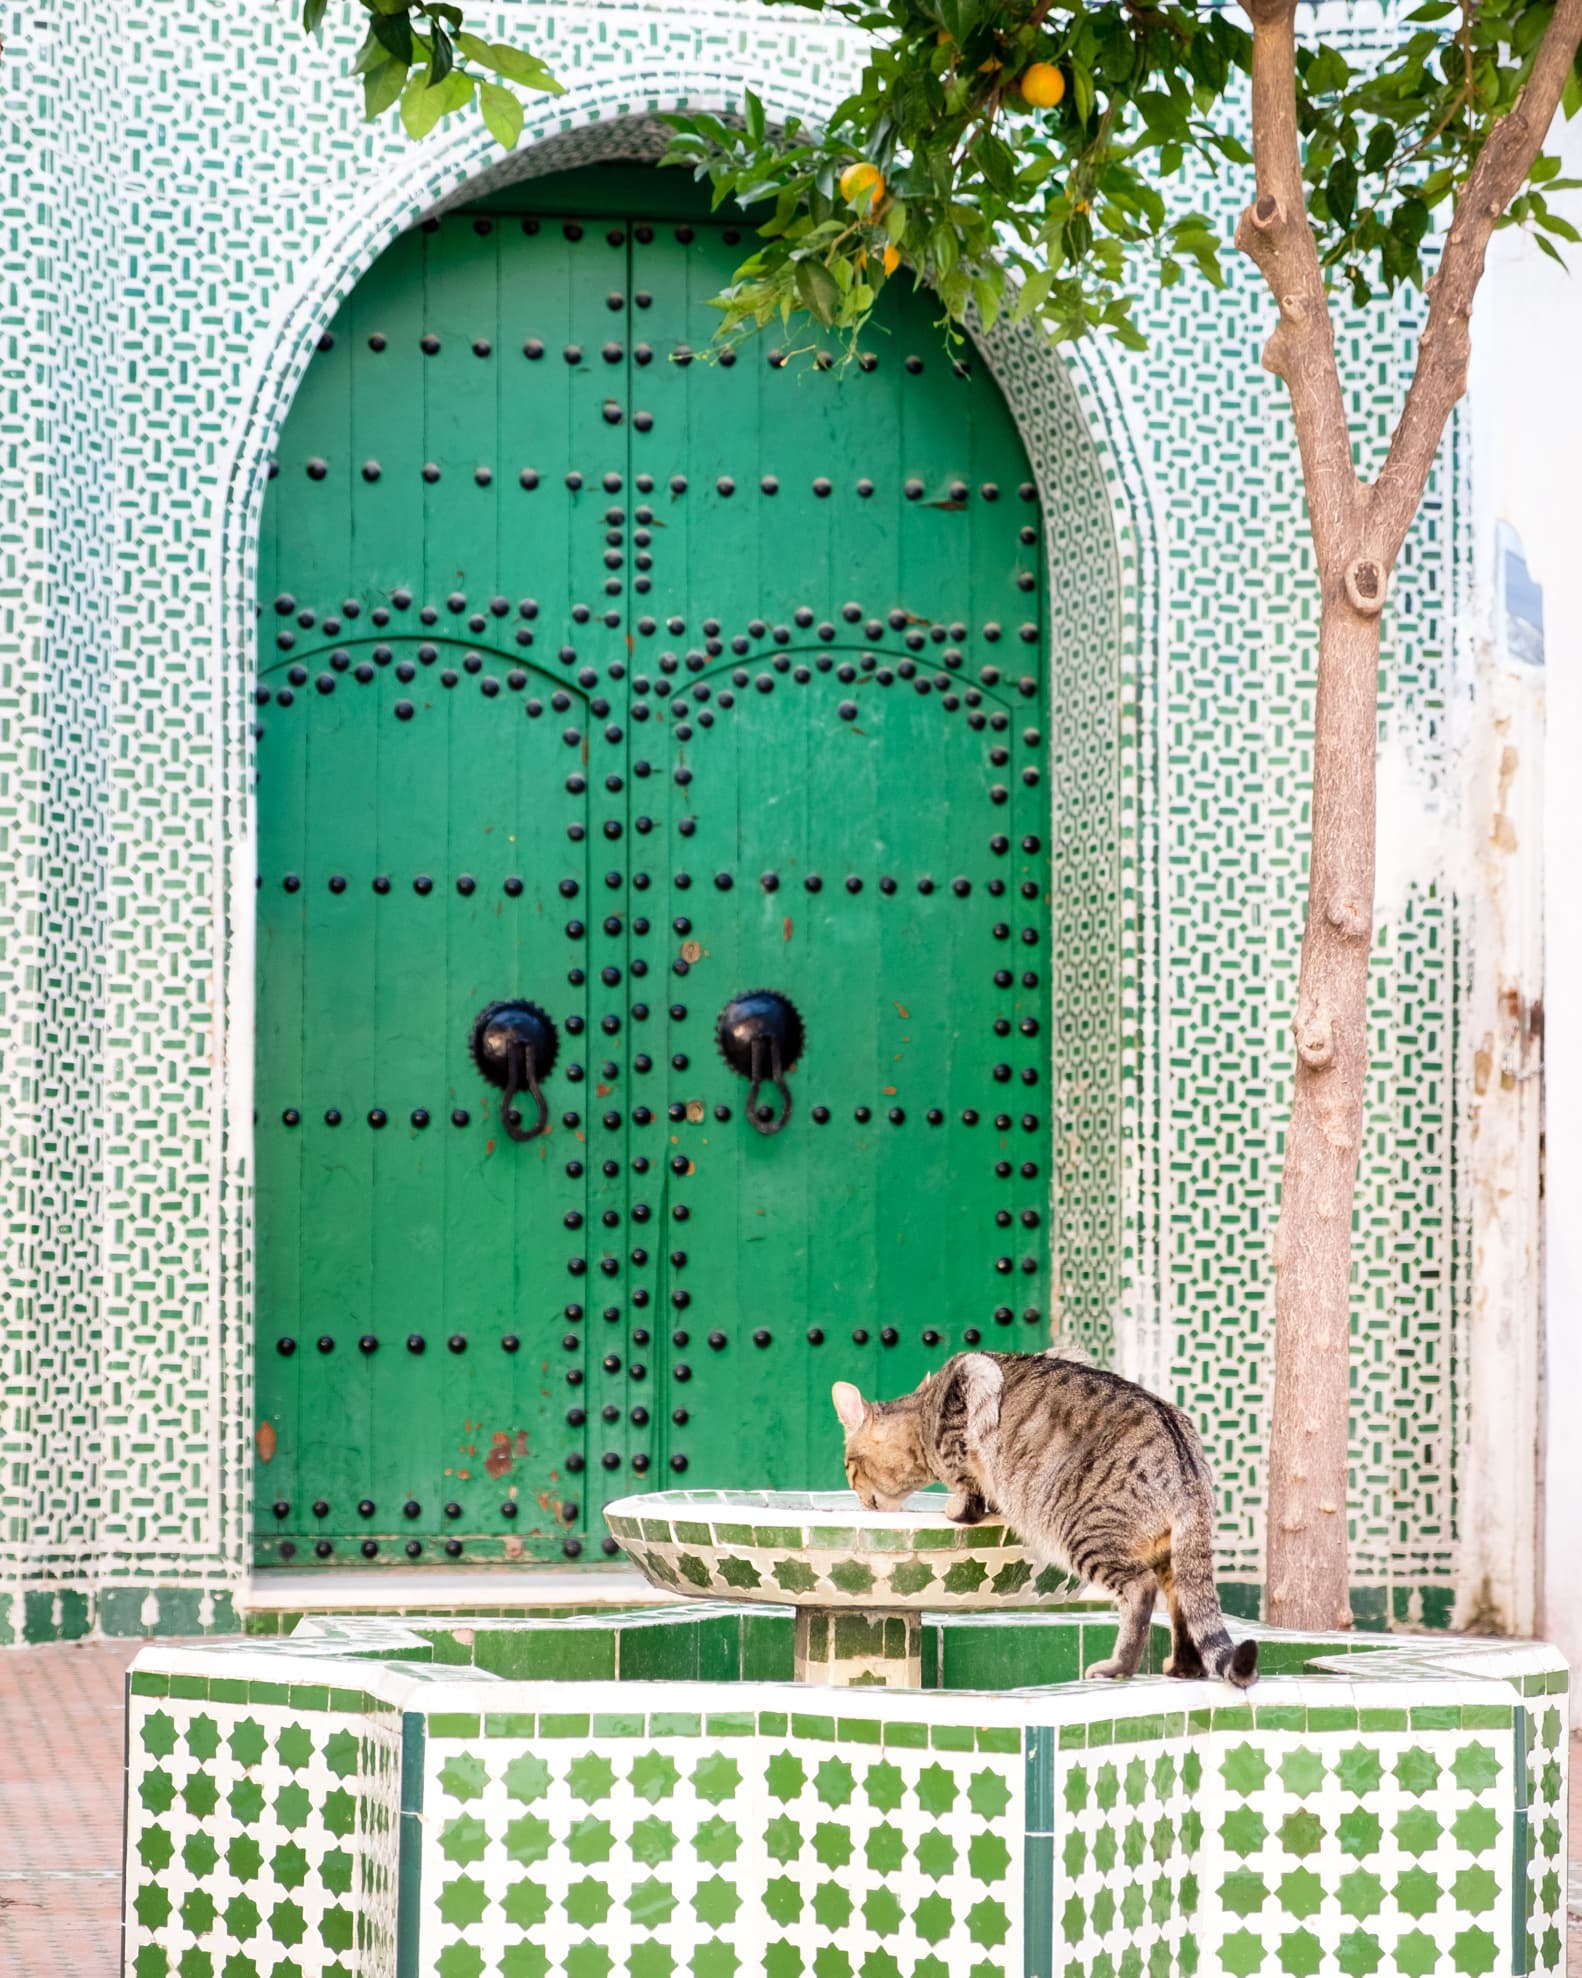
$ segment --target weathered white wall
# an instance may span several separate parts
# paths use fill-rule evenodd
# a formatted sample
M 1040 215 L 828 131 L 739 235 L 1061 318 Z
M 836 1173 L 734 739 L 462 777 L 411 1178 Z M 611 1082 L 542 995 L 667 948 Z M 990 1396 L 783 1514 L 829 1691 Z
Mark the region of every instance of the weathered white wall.
M 1502 519 L 1520 531 L 1531 575 L 1544 587 L 1547 761 L 1513 765 L 1503 814 L 1512 819 L 1524 802 L 1541 828 L 1545 859 L 1542 981 L 1531 989 L 1540 1000 L 1540 1038 L 1529 1050 L 1528 1069 L 1543 1064 L 1544 1188 L 1540 1256 L 1509 1258 L 1511 1271 L 1542 1275 L 1542 1316 L 1535 1340 L 1510 1339 L 1512 1354 L 1542 1349 L 1543 1403 L 1535 1451 L 1518 1436 L 1508 1452 L 1513 1490 L 1531 1462 L 1539 1491 L 1538 1626 L 1582 1668 L 1582 1146 L 1582 890 L 1577 881 L 1582 830 L 1582 490 L 1582 393 L 1577 384 L 1582 351 L 1582 249 L 1568 251 L 1575 273 L 1565 274 L 1516 229 L 1497 234 L 1473 326 L 1480 577 L 1485 587 L 1492 573 L 1492 526 Z M 1567 176 L 1582 177 L 1582 120 L 1552 134 Z M 1582 226 L 1582 193 L 1557 194 L 1554 206 Z M 1538 780 L 1538 802 L 1521 795 L 1522 780 Z

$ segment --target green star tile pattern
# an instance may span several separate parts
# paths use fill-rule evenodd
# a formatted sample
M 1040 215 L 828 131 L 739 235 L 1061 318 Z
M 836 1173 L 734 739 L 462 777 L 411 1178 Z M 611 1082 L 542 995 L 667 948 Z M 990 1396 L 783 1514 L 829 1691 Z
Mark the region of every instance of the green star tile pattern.
M 1021 1905 L 1010 1840 L 1022 1787 L 1021 1754 L 942 1750 L 843 1745 L 789 1728 L 784 1736 L 717 1751 L 696 1734 L 653 1749 L 634 1739 L 542 1745 L 530 1780 L 508 1748 L 473 1748 L 487 1775 L 460 1800 L 449 1789 L 462 1748 L 431 1738 L 426 1756 L 424 1882 L 426 1967 L 469 1940 L 493 1945 L 481 1971 L 510 1978 L 510 1955 L 559 1959 L 569 1944 L 658 1971 L 752 1970 L 761 1944 L 770 1970 L 795 1952 L 799 1970 L 918 1970 L 923 1955 L 942 1958 L 948 1971 L 966 1970 L 984 1952 L 1019 1960 Z M 535 1864 L 542 1899 L 528 1912 L 518 1898 L 521 1868 L 506 1840 L 530 1785 L 532 1813 L 547 1835 Z M 576 1876 L 590 1849 L 590 1823 L 581 1797 L 591 1781 L 598 1784 L 597 1881 Z M 998 1816 L 1005 1829 L 985 1833 L 983 1820 Z M 479 1841 L 470 1819 L 499 1839 Z
M 839 1693 L 742 1680 L 504 1681 L 484 1629 L 345 1621 L 269 1646 L 148 1651 L 129 1689 L 127 1969 L 139 1978 L 390 1978 L 407 1897 L 403 1978 L 847 1972 L 856 1978 L 1186 1978 L 1214 1973 L 1559 1974 L 1564 1856 L 1565 1679 L 1552 1650 L 1399 1640 L 1349 1655 L 1356 1642 L 1269 1643 L 1301 1678 L 1273 1675 L 1246 1699 L 1144 1676 L 1127 1685 L 1043 1684 L 1018 1693 L 979 1692 L 975 1654 L 999 1668 L 1005 1641 L 982 1644 L 969 1627 L 954 1661 L 956 1689 Z M 1090 1625 L 1077 1613 L 1001 1617 L 1031 1670 L 1046 1666 L 1038 1641 Z M 754 1609 L 692 1610 L 598 1625 L 684 1636 Z M 742 1618 L 737 1678 L 755 1651 Z
M 265 1974 L 295 1959 L 298 1969 L 323 1975 L 373 1969 L 395 1956 L 401 1727 L 395 1712 L 295 1714 L 283 1688 L 280 1703 L 195 1708 L 189 1701 L 152 1706 L 136 1695 L 129 1697 L 127 1849 L 151 1879 L 127 1892 L 127 1969 L 139 1973 Z M 459 1864 L 477 1847 L 476 1827 L 458 1819 L 445 1837 Z

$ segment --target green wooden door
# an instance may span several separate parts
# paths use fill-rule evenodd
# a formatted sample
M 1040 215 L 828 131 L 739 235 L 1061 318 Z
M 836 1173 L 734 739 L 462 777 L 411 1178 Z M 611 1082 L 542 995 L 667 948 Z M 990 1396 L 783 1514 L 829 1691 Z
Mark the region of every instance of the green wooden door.
M 538 189 L 543 206 L 462 213 L 401 240 L 358 287 L 316 355 L 283 437 L 261 545 L 258 1044 L 259 1558 L 293 1562 L 600 1555 L 602 1502 L 641 1486 L 838 1483 L 830 1381 L 896 1393 L 966 1343 L 1037 1344 L 1048 1313 L 1048 802 L 1039 514 L 1015 427 L 982 367 L 944 352 L 926 300 L 895 295 L 863 369 L 828 373 L 761 348 L 705 364 L 713 296 L 743 252 L 731 226 L 687 213 L 687 189 L 657 175 L 601 172 Z M 510 995 L 541 1003 L 559 1031 L 547 1136 L 512 1142 L 467 1047 L 477 1010 Z M 786 1131 L 760 1134 L 715 1040 L 723 1005 L 759 987 L 787 996 L 807 1031 Z

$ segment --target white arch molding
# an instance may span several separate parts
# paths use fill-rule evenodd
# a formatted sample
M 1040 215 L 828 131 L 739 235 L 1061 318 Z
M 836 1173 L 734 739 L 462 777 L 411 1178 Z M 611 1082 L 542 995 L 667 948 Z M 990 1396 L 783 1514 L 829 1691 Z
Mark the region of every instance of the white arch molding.
M 1084 1320 L 1119 1368 L 1157 1388 L 1166 1380 L 1169 1358 L 1161 1321 L 1157 1133 L 1163 963 L 1158 941 L 1157 675 L 1160 574 L 1151 494 L 1123 395 L 1104 349 L 1094 341 L 1062 359 L 1037 329 L 1002 322 L 974 339 L 1014 417 L 1039 487 L 1045 525 L 1052 668 L 1051 827 L 1056 860 L 1052 1114 L 1090 1114 L 1096 1098 L 1115 1137 L 1112 1186 L 1081 1214 L 1086 1255 L 1112 1250 L 1113 1282 Z M 223 1444 L 216 1467 L 221 1551 L 245 1570 L 250 1547 L 253 1430 L 252 1175 L 256 846 L 252 693 L 258 673 L 257 550 L 270 464 L 282 427 L 319 337 L 364 273 L 411 226 L 508 185 L 598 162 L 654 162 L 666 143 L 663 112 L 703 109 L 729 116 L 750 84 L 764 97 L 770 120 L 822 121 L 838 98 L 803 86 L 774 91 L 746 72 L 668 64 L 647 81 L 598 79 L 528 103 L 521 147 L 507 157 L 472 120 L 372 165 L 366 185 L 275 310 L 262 338 L 220 469 L 221 691 L 225 736 L 214 946 L 219 963 L 220 1100 L 211 1123 L 210 1253 L 222 1392 L 217 1407 Z M 1062 986 L 1079 966 L 1061 953 L 1060 877 L 1113 859 L 1104 888 L 1114 909 L 1113 1006 L 1089 1008 L 1087 1030 L 1108 1021 L 1109 1091 L 1061 1046 Z M 1062 746 L 1060 680 L 1082 682 L 1093 703 L 1074 717 L 1085 738 L 1108 735 L 1114 776 L 1079 822 L 1061 790 L 1092 781 L 1072 768 L 1082 751 Z M 1091 1184 L 1092 1150 L 1052 1145 L 1053 1193 L 1080 1198 Z M 1049 1216 L 1056 1287 L 1070 1249 L 1057 1206 Z

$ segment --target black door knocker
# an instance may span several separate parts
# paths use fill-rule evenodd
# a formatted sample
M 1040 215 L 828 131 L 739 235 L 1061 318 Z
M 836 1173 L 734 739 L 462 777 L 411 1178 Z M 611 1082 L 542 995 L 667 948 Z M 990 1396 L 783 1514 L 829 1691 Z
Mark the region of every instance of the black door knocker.
M 558 1048 L 558 1032 L 546 1012 L 532 1001 L 513 999 L 491 1003 L 480 1012 L 473 1026 L 469 1045 L 479 1072 L 490 1083 L 504 1091 L 502 1118 L 507 1134 L 517 1142 L 528 1142 L 542 1135 L 548 1128 L 549 1108 L 540 1085 L 553 1068 Z M 537 1121 L 525 1131 L 514 1102 L 523 1092 L 532 1097 L 537 1109 Z
M 761 988 L 735 997 L 720 1014 L 717 1030 L 718 1045 L 727 1064 L 750 1082 L 746 1111 L 755 1129 L 766 1136 L 781 1132 L 791 1119 L 792 1103 L 786 1079 L 798 1061 L 804 1047 L 804 1027 L 800 1015 L 787 997 L 776 991 Z M 766 1106 L 760 1114 L 759 1095 L 766 1079 L 774 1084 L 783 1102 L 778 1117 Z

